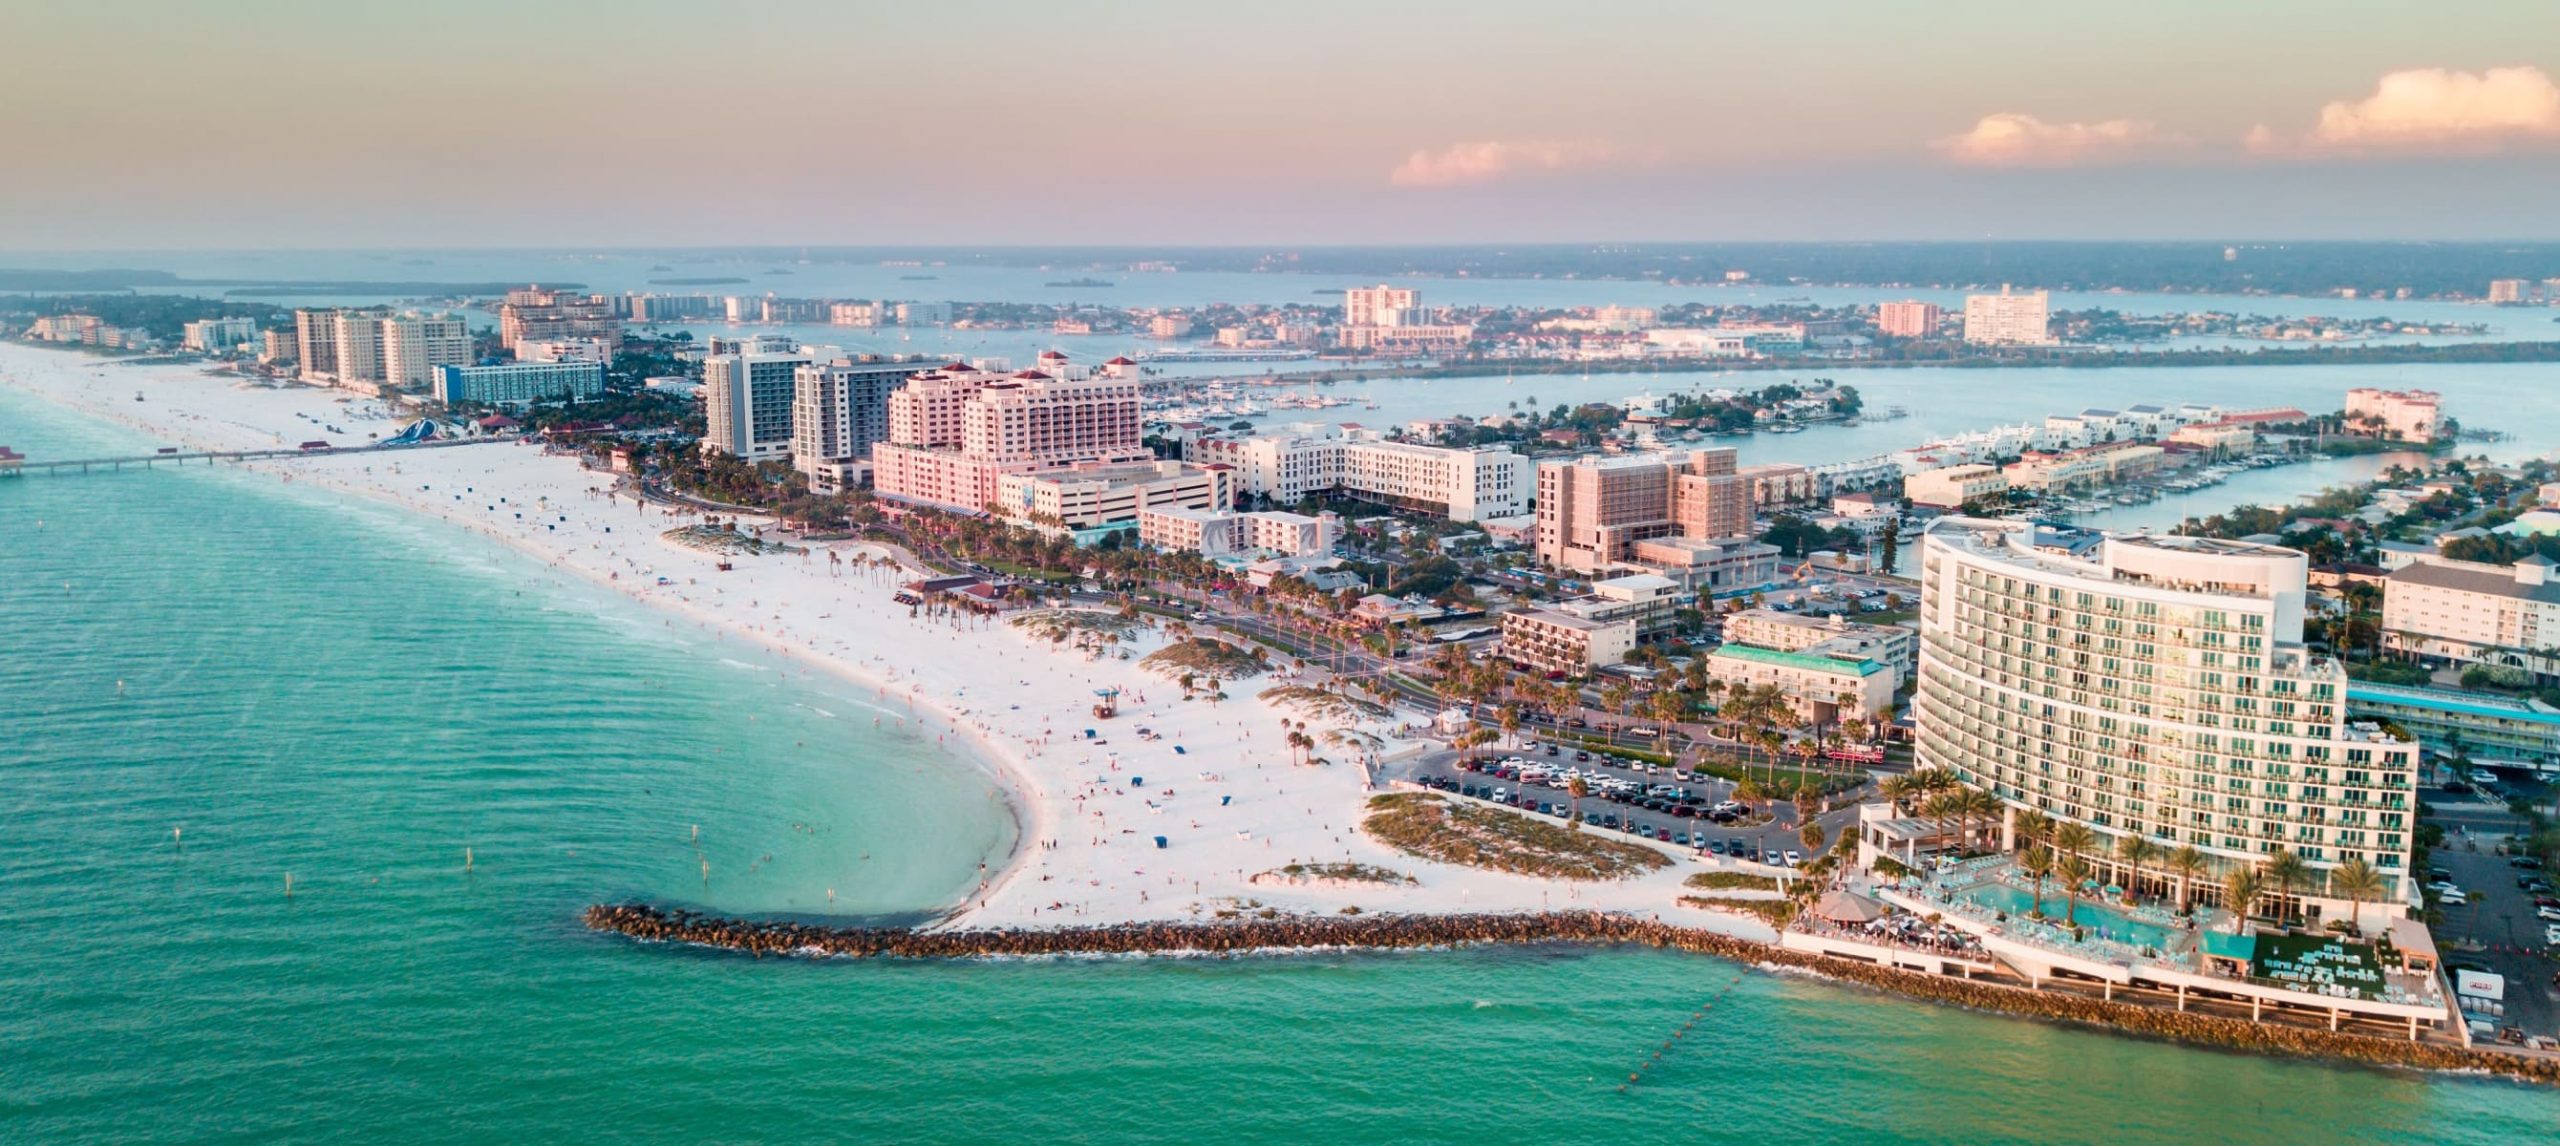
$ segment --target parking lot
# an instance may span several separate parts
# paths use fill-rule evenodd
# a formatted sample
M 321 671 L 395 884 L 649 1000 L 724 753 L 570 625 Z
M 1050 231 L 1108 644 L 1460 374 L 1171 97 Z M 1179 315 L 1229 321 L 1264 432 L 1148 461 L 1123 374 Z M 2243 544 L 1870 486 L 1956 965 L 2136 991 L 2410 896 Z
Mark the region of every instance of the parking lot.
M 1789 852 L 1804 852 L 1796 809 L 1788 802 L 1764 802 L 1759 810 L 1774 814 L 1769 821 L 1752 825 L 1730 801 L 1736 783 L 1719 779 L 1693 780 L 1656 766 L 1627 764 L 1564 746 L 1542 745 L 1516 752 L 1488 754 L 1474 768 L 1451 756 L 1422 761 L 1399 777 L 1481 799 L 1492 799 L 1562 821 L 1570 815 L 1572 802 L 1563 773 L 1577 769 L 1592 787 L 1580 805 L 1587 828 L 1638 836 L 1711 856 L 1783 865 Z M 1845 805 L 1818 817 L 1828 839 L 1835 839 L 1855 819 L 1855 808 Z M 1550 773 L 1546 783 L 1523 782 L 1521 768 L 1504 766 L 1506 758 Z M 1718 805 L 1726 805 L 1725 822 L 1719 822 Z
M 2436 932 L 2448 967 L 2476 967 L 2505 977 L 2505 1016 L 2496 1020 L 2501 1026 L 2515 1026 L 2532 1035 L 2560 1036 L 2560 986 L 2553 981 L 2560 966 L 2545 935 L 2552 922 L 2540 917 L 2536 897 L 2560 905 L 2548 887 L 2548 872 L 2514 866 L 2510 857 L 2495 855 L 2493 844 L 2457 836 L 2431 854 L 2430 866 L 2448 874 L 2468 902 L 2460 904 L 2438 902 L 2443 922 Z M 2543 881 L 2544 890 L 2532 890 L 2519 884 Z M 2479 943 L 2480 950 L 2467 950 L 2465 940 Z

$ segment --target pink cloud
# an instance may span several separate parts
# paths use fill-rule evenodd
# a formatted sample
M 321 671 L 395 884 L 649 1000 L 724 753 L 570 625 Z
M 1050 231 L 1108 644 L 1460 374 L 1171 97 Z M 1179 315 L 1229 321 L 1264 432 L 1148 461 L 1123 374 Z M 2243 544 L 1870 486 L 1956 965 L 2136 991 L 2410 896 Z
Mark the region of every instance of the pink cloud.
M 2161 131 L 2150 121 L 2118 119 L 2095 122 L 2049 122 L 2024 113 L 1996 113 L 1983 116 L 1968 132 L 1935 140 L 1932 146 L 1955 163 L 1978 166 L 2009 167 L 2062 167 L 2120 162 L 2184 144 L 2183 137 Z
M 1411 188 L 1434 188 L 1486 183 L 1531 173 L 1560 171 L 1606 164 L 1620 157 L 1618 149 L 1603 140 L 1501 140 L 1458 143 L 1436 151 L 1415 151 L 1388 174 L 1391 186 Z
M 2333 101 L 2322 108 L 2316 125 L 2298 140 L 2286 141 L 2261 124 L 2243 140 L 2248 149 L 2265 154 L 2397 151 L 2480 153 L 2514 146 L 2560 142 L 2560 85 L 2537 66 L 2489 68 L 2479 74 L 2436 68 L 2399 70 L 2381 76 L 2372 94 L 2358 101 Z

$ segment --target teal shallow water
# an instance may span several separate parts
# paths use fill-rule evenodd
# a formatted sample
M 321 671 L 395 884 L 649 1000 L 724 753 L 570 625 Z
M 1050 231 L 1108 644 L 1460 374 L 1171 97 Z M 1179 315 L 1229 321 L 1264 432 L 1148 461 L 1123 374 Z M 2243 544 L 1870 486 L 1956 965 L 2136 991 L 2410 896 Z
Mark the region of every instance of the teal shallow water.
M 2221 1055 L 1938 1009 L 1661 952 L 1486 951 L 1268 959 L 889 965 L 784 963 L 636 946 L 583 933 L 574 912 L 592 900 L 644 895 L 739 911 L 843 912 L 896 916 L 948 903 L 1012 840 L 985 776 L 929 744 L 874 728 L 859 692 L 737 651 L 457 531 L 246 475 L 200 471 L 0 483 L 0 1141 L 224 1138 L 515 1141 L 544 1138 L 1171 1141 L 1727 1140 L 2514 1143 L 2552 1138 L 2560 1096 L 2504 1085 Z M 121 438 L 0 390 L 0 441 L 53 454 Z M 1740 983 L 1627 1095 L 1615 1085 L 1737 976 Z

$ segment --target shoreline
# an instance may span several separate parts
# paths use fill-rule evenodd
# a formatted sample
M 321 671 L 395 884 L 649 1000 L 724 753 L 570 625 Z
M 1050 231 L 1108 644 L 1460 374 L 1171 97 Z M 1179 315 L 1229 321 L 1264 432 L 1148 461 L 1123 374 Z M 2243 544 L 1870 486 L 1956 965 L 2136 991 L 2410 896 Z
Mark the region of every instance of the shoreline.
M 700 519 L 612 493 L 614 476 L 582 468 L 578 460 L 512 442 L 410 453 L 369 451 L 240 463 L 243 470 L 436 518 L 697 626 L 716 640 L 743 639 L 794 666 L 872 690 L 878 726 L 905 720 L 988 777 L 1016 824 L 1011 851 L 989 856 L 952 902 L 884 909 L 930 913 L 935 928 L 1056 926 L 1198 919 L 1245 910 L 1435 912 L 1593 907 L 1672 914 L 1685 862 L 1640 880 L 1569 885 L 1426 861 L 1394 851 L 1357 829 L 1369 791 L 1358 766 L 1294 764 L 1274 722 L 1301 716 L 1256 696 L 1291 670 L 1230 682 L 1227 699 L 1183 701 L 1175 684 L 1137 663 L 1167 638 L 1161 628 L 1135 631 L 1119 655 L 1091 658 L 991 619 L 930 617 L 890 603 L 898 579 L 856 559 L 885 552 L 876 543 L 812 543 L 804 553 L 733 557 L 733 571 L 717 571 L 719 556 L 666 542 L 660 533 Z M 182 364 L 141 365 L 6 345 L 0 348 L 0 385 L 172 444 L 228 450 L 305 439 L 322 422 L 340 425 L 339 442 L 397 428 L 370 401 L 318 386 L 258 386 Z M 1370 863 L 1417 877 L 1409 887 L 1276 886 L 1253 877 L 1291 863 Z M 1106 722 L 1088 717 L 1095 688 L 1122 689 L 1121 715 Z M 1404 745 L 1392 719 L 1310 723 L 1348 724 Z M 1710 924 L 1765 933 L 1755 919 Z
M 1791 949 L 1713 931 L 1599 911 L 1296 918 L 1198 924 L 1140 924 L 1019 930 L 921 931 L 886 928 L 833 928 L 808 924 L 723 918 L 638 904 L 598 905 L 581 915 L 588 929 L 638 942 L 693 945 L 752 957 L 935 960 L 1133 955 L 1235 957 L 1349 950 L 1389 951 L 1556 944 L 1587 947 L 1638 946 L 1709 956 L 1753 967 L 1793 970 L 1915 1001 L 2178 1043 L 2187 1046 L 2403 1069 L 2478 1073 L 2544 1086 L 2560 1086 L 2560 1057 L 2521 1055 L 2497 1049 L 2414 1042 L 2140 1006 L 1979 980 L 1926 973 Z

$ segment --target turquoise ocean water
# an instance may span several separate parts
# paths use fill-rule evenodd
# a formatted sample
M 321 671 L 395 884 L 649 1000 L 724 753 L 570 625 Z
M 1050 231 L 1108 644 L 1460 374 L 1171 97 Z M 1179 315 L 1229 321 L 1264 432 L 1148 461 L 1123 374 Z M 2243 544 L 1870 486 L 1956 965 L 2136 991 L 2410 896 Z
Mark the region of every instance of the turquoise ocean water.
M 873 718 L 860 690 L 746 653 L 455 530 L 250 475 L 194 470 L 0 484 L 0 1141 L 187 1139 L 503 1142 L 580 1139 L 955 1141 L 1320 1141 L 2529 1142 L 2560 1133 L 2560 1095 L 2508 1085 L 2208 1053 L 1912 1004 L 1708 960 L 1653 952 L 1505 951 L 1255 959 L 884 964 L 768 962 L 591 937 L 574 918 L 588 901 L 639 896 L 742 912 L 826 912 L 897 919 L 949 903 L 1011 846 L 1013 827 L 982 770 Z M 0 441 L 50 457 L 132 440 L 0 390 Z M 1708 1014 L 1627 1093 L 1617 1086 L 1711 999 Z

